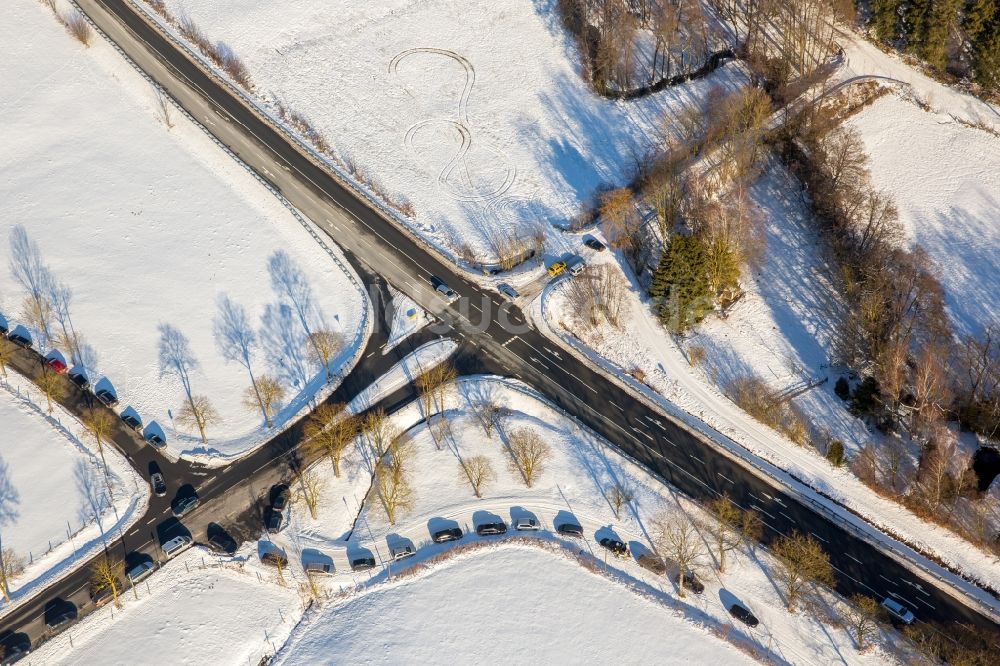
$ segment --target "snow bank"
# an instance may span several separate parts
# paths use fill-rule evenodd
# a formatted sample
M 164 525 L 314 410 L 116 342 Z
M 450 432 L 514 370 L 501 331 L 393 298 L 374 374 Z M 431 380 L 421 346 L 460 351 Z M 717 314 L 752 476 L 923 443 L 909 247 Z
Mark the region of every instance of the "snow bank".
M 360 413 L 386 396 L 408 384 L 427 370 L 447 360 L 458 347 L 457 342 L 446 337 L 426 343 L 405 357 L 372 384 L 357 394 L 348 405 L 347 409 L 353 413 Z
M 349 347 L 335 362 L 348 363 L 365 336 L 367 298 L 336 249 L 322 249 L 281 201 L 173 108 L 170 129 L 159 119 L 155 91 L 98 36 L 87 50 L 69 36 L 47 10 L 33 2 L 16 2 L 7 7 L 0 31 L 0 82 L 6 92 L 0 138 L 6 149 L 0 169 L 0 195 L 7 204 L 7 223 L 0 238 L 0 254 L 9 258 L 9 232 L 15 222 L 24 226 L 56 278 L 72 289 L 72 325 L 86 339 L 85 362 L 94 379 L 105 374 L 117 388 L 122 407 L 132 405 L 147 423 L 154 420 L 166 430 L 168 447 L 173 454 L 237 456 L 267 437 L 260 413 L 242 407 L 241 395 L 250 382 L 243 366 L 222 359 L 213 329 L 218 297 L 225 295 L 244 307 L 266 353 L 257 354 L 255 372 L 276 375 L 288 389 L 288 404 L 276 418 L 278 426 L 292 418 L 315 393 L 330 389 L 316 364 L 309 362 L 301 324 L 272 287 L 268 263 L 280 249 L 311 290 L 308 314 L 313 329 L 324 326 L 343 336 Z M 198 365 L 191 375 L 194 392 L 210 397 L 222 420 L 209 429 L 210 444 L 205 448 L 189 429 L 175 428 L 174 418 L 184 399 L 178 379 L 161 374 L 158 359 L 159 325 L 173 325 L 187 337 Z M 24 293 L 7 270 L 0 272 L 0 312 L 17 316 Z

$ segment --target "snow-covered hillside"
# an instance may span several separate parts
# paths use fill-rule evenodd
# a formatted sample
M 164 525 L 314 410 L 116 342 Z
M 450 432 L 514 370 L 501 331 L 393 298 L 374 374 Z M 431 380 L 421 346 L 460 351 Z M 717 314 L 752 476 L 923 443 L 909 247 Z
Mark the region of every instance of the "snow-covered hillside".
M 996 213 L 1000 208 L 1000 137 L 978 128 L 964 125 L 945 112 L 921 110 L 916 104 L 891 94 L 882 98 L 852 118 L 848 123 L 860 132 L 871 160 L 871 173 L 875 185 L 893 195 L 909 241 L 923 247 L 934 261 L 945 291 L 949 311 L 960 333 L 978 333 L 997 317 L 996 304 L 1000 286 L 1000 227 Z
M 4 119 L 0 131 L 5 156 L 0 165 L 0 196 L 6 204 L 5 224 L 0 225 L 0 250 L 5 268 L 10 258 L 12 228 L 22 224 L 54 278 L 71 290 L 71 325 L 85 340 L 83 359 L 93 379 L 106 375 L 117 390 L 122 408 L 132 405 L 147 423 L 154 420 L 165 430 L 171 452 L 230 456 L 245 451 L 264 435 L 260 411 L 245 409 L 240 399 L 250 380 L 241 364 L 223 360 L 213 325 L 221 295 L 246 309 L 248 321 L 259 340 L 255 372 L 272 375 L 284 384 L 288 396 L 276 422 L 283 423 L 324 387 L 324 373 L 309 359 L 303 329 L 288 297 L 277 293 L 299 276 L 306 287 L 296 293 L 313 330 L 324 327 L 343 337 L 348 348 L 333 364 L 343 364 L 362 340 L 361 323 L 367 298 L 341 264 L 319 246 L 281 202 L 173 108 L 169 129 L 160 114 L 154 90 L 99 37 L 88 50 L 68 36 L 46 8 L 31 0 L 16 0 L 5 7 L 0 32 L 0 86 L 7 92 L 0 104 Z M 209 396 L 221 419 L 209 428 L 207 448 L 190 428 L 176 429 L 174 418 L 185 400 L 180 380 L 162 373 L 158 359 L 159 327 L 169 325 L 187 336 L 196 365 L 189 375 L 194 393 Z M 7 269 L 0 272 L 0 311 L 14 319 L 22 315 L 25 292 Z M 287 269 L 279 279 L 277 268 Z
M 742 77 L 738 66 L 728 65 L 711 77 L 635 102 L 611 102 L 595 95 L 579 73 L 575 49 L 559 24 L 552 0 L 505 2 L 443 0 L 368 2 L 313 0 L 294 3 L 235 0 L 167 0 L 175 16 L 188 15 L 207 35 L 225 42 L 245 60 L 262 98 L 281 101 L 309 118 L 341 155 L 350 157 L 369 177 L 379 179 L 389 193 L 410 199 L 416 213 L 413 223 L 420 234 L 452 255 L 467 244 L 476 256 L 496 259 L 488 239 L 512 233 L 526 237 L 535 226 L 564 223 L 575 216 L 601 185 L 627 182 L 641 157 L 664 136 L 663 118 L 702 102 L 710 87 L 731 85 Z

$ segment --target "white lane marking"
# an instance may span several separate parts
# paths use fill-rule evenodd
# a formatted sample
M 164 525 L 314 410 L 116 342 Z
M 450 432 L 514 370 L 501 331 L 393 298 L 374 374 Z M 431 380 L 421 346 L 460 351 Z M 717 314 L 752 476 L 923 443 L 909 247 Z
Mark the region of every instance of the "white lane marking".
M 785 517 L 789 521 L 795 523 L 794 519 L 784 512 L 779 510 L 779 514 Z
M 886 581 L 895 586 L 899 586 L 897 582 L 890 579 L 879 573 L 879 577 Z
M 751 504 L 750 506 L 757 511 L 767 516 L 773 520 L 777 519 L 772 515 L 765 511 L 760 507 L 755 504 Z
M 720 472 L 717 472 L 717 475 L 722 478 L 726 480 L 728 483 L 733 484 L 734 482 Z
M 828 540 L 813 532 L 810 532 L 811 536 L 812 535 L 821 541 L 825 543 L 829 543 Z
M 609 404 L 610 404 L 617 409 L 622 412 L 624 412 L 623 408 L 615 403 L 615 402 L 608 400 Z
M 844 553 L 845 555 L 859 564 L 863 564 L 863 562 L 862 562 L 853 556 L 848 553 Z

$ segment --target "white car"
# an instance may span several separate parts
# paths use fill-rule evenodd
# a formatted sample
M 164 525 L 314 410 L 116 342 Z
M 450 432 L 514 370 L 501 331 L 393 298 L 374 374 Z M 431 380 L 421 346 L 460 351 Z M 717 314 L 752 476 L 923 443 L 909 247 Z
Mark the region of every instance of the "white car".
M 400 560 L 415 554 L 414 548 L 408 544 L 403 544 L 391 548 L 391 556 L 394 561 Z
M 193 545 L 192 537 L 184 536 L 177 536 L 163 544 L 162 549 L 168 560 L 173 558 Z
M 907 625 L 911 624 L 915 619 L 915 617 L 911 611 L 903 606 L 894 599 L 887 597 L 880 604 L 895 618 Z
M 533 518 L 520 518 L 515 523 L 515 530 L 520 531 L 536 531 L 540 529 L 540 526 L 537 520 Z
M 156 568 L 156 565 L 150 561 L 146 561 L 134 567 L 128 571 L 127 576 L 133 586 L 152 575 Z

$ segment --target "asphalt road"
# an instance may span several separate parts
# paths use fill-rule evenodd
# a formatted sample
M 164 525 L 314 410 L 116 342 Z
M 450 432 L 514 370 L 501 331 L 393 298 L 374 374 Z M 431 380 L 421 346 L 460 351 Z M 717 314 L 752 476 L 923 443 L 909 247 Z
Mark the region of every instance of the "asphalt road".
M 529 326 L 520 311 L 479 287 L 372 208 L 303 153 L 289 139 L 249 110 L 231 93 L 178 52 L 167 39 L 134 15 L 123 0 L 78 0 L 87 14 L 209 131 L 260 174 L 337 242 L 368 283 L 379 275 L 441 318 L 461 344 L 455 363 L 462 374 L 489 373 L 520 378 L 638 462 L 693 498 L 711 501 L 722 492 L 742 506 L 759 512 L 765 524 L 764 543 L 795 530 L 811 533 L 825 545 L 837 572 L 837 588 L 844 594 L 859 592 L 875 597 L 896 596 L 921 620 L 996 628 L 989 619 L 840 525 L 826 518 L 663 413 L 629 396 L 618 385 Z M 288 477 L 288 463 L 299 457 L 300 424 L 296 424 L 249 456 L 225 468 L 209 470 L 181 462 L 170 467 L 126 431 L 116 433 L 115 442 L 143 472 L 151 459 L 159 459 L 169 480 L 193 484 L 203 504 L 183 520 L 183 527 L 201 540 L 210 520 L 252 534 L 258 500 L 273 483 Z M 1 631 L 25 631 L 34 643 L 44 636 L 44 606 L 59 597 L 87 604 L 85 566 L 3 618 Z M 157 547 L 171 523 L 167 496 L 152 503 L 148 514 L 114 548 L 133 559 L 138 551 L 160 559 Z M 379 353 L 386 329 L 378 326 L 359 363 L 331 399 L 344 402 L 388 367 L 407 347 L 385 357 Z M 442 277 L 462 298 L 450 307 L 429 288 L 430 276 Z M 389 407 L 411 398 L 412 386 L 383 399 Z M 414 345 L 434 334 L 426 331 L 409 342 Z

